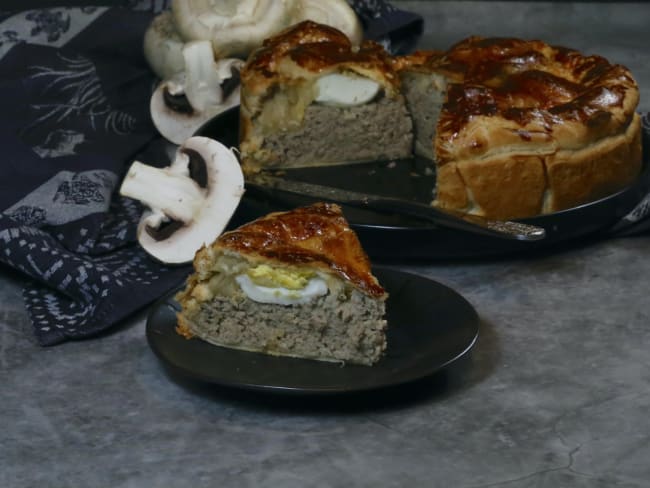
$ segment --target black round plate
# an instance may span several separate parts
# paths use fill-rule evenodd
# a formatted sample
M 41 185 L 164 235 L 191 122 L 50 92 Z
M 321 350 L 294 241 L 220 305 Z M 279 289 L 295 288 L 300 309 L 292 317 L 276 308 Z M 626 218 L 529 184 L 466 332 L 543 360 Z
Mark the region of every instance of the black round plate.
M 149 345 L 167 368 L 191 379 L 218 385 L 270 392 L 297 394 L 335 394 L 364 391 L 403 384 L 431 375 L 460 357 L 472 347 L 478 335 L 478 316 L 473 307 L 454 290 L 427 278 L 387 268 L 379 268 L 373 271 L 390 295 L 387 302 L 388 344 L 386 355 L 374 366 L 344 365 L 334 363 L 272 356 L 215 346 L 197 338 L 189 340 L 175 333 L 177 304 L 171 296 L 162 299 L 153 306 L 147 319 L 146 332 Z
M 650 142 L 648 134 L 644 132 L 644 169 L 637 181 L 621 191 L 596 201 L 564 211 L 521 220 L 544 228 L 547 236 L 544 240 L 531 242 L 518 241 L 480 235 L 440 227 L 404 216 L 381 214 L 343 206 L 344 213 L 359 237 L 364 248 L 372 259 L 426 259 L 479 257 L 535 251 L 610 228 L 634 208 L 650 189 Z M 407 160 L 385 161 L 327 167 L 289 170 L 284 174 L 288 178 L 369 193 L 425 202 L 431 201 L 435 184 L 435 169 L 431 162 L 423 158 L 414 157 Z M 231 222 L 231 228 L 272 212 L 312 203 L 314 199 L 307 197 L 283 198 L 269 198 L 268 194 L 259 195 L 249 188 Z M 216 116 L 199 129 L 196 134 L 216 139 L 226 145 L 236 147 L 238 143 L 239 121 L 239 107 L 235 107 Z

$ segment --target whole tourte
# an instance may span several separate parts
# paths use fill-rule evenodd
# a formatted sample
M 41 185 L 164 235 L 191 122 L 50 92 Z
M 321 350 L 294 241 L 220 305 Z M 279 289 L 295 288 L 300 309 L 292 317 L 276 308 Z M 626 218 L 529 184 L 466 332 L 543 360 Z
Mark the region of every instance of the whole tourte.
M 196 255 L 194 261 L 195 272 L 189 278 L 185 289 L 176 296 L 182 308 L 178 315 L 178 332 L 188 338 L 197 337 L 216 345 L 276 355 L 371 365 L 381 358 L 387 346 L 385 311 L 386 292 L 371 272 L 370 262 L 353 230 L 348 225 L 338 205 L 318 203 L 286 212 L 272 213 L 220 236 L 212 245 L 202 248 Z
M 242 72 L 240 148 L 244 171 L 403 158 L 415 154 L 435 161 L 436 181 L 432 204 L 441 208 L 504 219 L 529 217 L 574 207 L 621 190 L 637 178 L 642 166 L 640 116 L 635 112 L 640 97 L 637 85 L 630 71 L 599 56 L 586 56 L 577 51 L 534 40 L 471 37 L 444 51 L 421 51 L 403 57 L 390 57 L 378 44 L 366 43 L 354 50 L 345 36 L 332 28 L 305 21 L 268 40 L 248 60 Z

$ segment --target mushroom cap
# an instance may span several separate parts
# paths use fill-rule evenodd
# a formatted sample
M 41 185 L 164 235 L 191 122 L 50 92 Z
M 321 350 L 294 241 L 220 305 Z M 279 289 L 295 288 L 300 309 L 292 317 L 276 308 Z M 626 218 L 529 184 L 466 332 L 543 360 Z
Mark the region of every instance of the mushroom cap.
M 362 26 L 355 12 L 345 0 L 172 0 L 172 9 L 174 24 L 184 40 L 211 40 L 216 58 L 233 56 L 244 58 L 254 49 L 260 46 L 265 39 L 274 35 L 291 25 L 306 20 L 310 20 L 337 28 L 347 35 L 355 46 L 361 43 L 363 35 Z
M 182 53 L 184 41 L 178 33 L 174 25 L 172 15 L 170 11 L 165 11 L 155 17 L 149 26 L 145 33 L 143 43 L 143 50 L 145 58 L 151 68 L 158 77 L 162 79 L 167 79 L 184 70 L 184 61 Z
M 245 57 L 254 48 L 261 44 L 262 40 L 279 31 L 291 23 L 298 0 L 173 0 L 172 9 L 175 25 L 185 40 L 211 40 L 216 57 L 225 57 L 234 56 Z
M 157 240 L 147 232 L 147 226 L 160 222 L 160 214 L 153 210 L 146 211 L 142 216 L 137 229 L 138 241 L 145 251 L 158 260 L 170 264 L 179 264 L 191 262 L 199 249 L 210 244 L 223 232 L 239 204 L 244 192 L 244 180 L 240 164 L 232 151 L 222 144 L 210 138 L 196 136 L 188 139 L 179 147 L 174 165 L 187 164 L 186 150 L 197 152 L 205 162 L 207 177 L 207 184 L 203 203 L 191 222 L 186 223 L 164 240 Z
M 318 23 L 328 25 L 337 29 L 344 33 L 350 40 L 353 45 L 358 45 L 362 42 L 363 36 L 363 28 L 355 12 L 345 0 L 300 0 L 299 4 L 296 10 L 296 14 L 293 21 L 297 23 L 304 20 L 311 20 Z

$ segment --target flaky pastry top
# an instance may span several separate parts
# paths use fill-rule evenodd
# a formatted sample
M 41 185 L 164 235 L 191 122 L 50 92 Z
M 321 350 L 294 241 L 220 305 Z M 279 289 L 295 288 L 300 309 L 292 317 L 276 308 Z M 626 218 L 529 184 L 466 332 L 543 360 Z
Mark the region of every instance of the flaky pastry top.
M 622 65 L 612 64 L 601 56 L 586 56 L 575 50 L 550 45 L 538 40 L 470 37 L 458 43 L 445 52 L 419 52 L 394 60 L 396 70 L 437 72 L 447 79 L 447 97 L 439 121 L 435 151 L 438 165 L 454 160 L 488 157 L 496 153 L 516 150 L 520 153 L 549 154 L 561 149 L 577 149 L 605 137 L 622 133 L 630 123 L 639 100 L 638 87 L 630 71 Z
M 340 31 L 332 27 L 310 21 L 303 21 L 264 41 L 263 45 L 250 55 L 241 73 L 242 85 L 246 90 L 246 96 L 250 99 L 263 96 L 275 85 L 288 85 L 316 78 L 331 72 L 351 72 L 378 82 L 389 95 L 397 93 L 399 88 L 399 79 L 395 74 L 388 55 L 382 46 L 372 41 L 364 41 L 358 48 L 353 47 L 349 39 Z
M 307 266 L 338 275 L 366 294 L 375 297 L 383 297 L 387 294 L 372 273 L 369 259 L 338 205 L 325 203 L 317 203 L 309 206 L 297 208 L 286 212 L 274 212 L 223 234 L 213 244 L 198 251 L 194 260 L 195 269 L 208 269 L 216 253 L 234 251 L 252 263 L 260 262 L 274 262 L 280 265 Z

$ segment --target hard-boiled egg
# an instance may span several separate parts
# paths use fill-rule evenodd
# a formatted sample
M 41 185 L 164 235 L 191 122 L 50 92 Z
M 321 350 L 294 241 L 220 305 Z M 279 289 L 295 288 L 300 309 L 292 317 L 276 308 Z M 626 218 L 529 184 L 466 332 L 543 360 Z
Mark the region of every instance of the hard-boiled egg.
M 326 282 L 318 276 L 314 276 L 306 280 L 306 284 L 301 288 L 288 288 L 281 286 L 267 286 L 256 284 L 248 274 L 241 274 L 234 277 L 242 290 L 251 300 L 262 303 L 268 303 L 282 305 L 304 304 L 315 298 L 326 294 L 328 290 Z
M 349 75 L 338 73 L 333 73 L 322 76 L 316 81 L 317 94 L 315 101 L 323 104 L 345 106 L 352 106 L 365 104 L 375 98 L 380 89 L 380 85 L 375 81 L 361 76 Z

